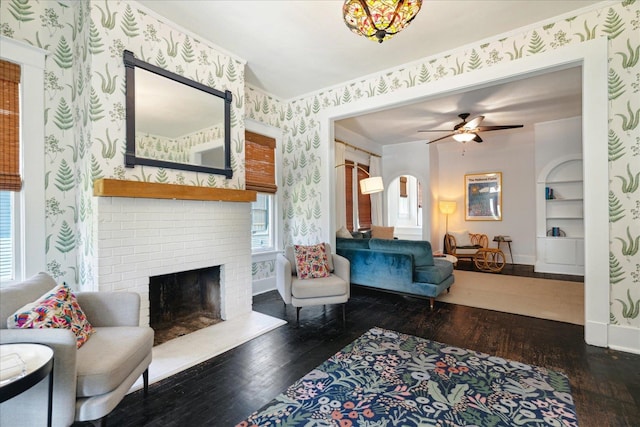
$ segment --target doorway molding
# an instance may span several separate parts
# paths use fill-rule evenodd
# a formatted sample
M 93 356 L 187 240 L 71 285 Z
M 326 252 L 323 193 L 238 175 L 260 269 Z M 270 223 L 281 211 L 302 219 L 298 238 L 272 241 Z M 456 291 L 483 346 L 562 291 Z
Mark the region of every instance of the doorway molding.
M 439 96 L 481 88 L 559 70 L 578 66 L 582 67 L 582 97 L 584 199 L 585 255 L 585 343 L 602 347 L 609 347 L 610 286 L 609 281 L 609 233 L 601 230 L 609 230 L 608 217 L 608 155 L 607 151 L 608 115 L 607 75 L 608 69 L 608 44 L 606 36 L 581 43 L 562 47 L 558 49 L 448 78 L 347 104 L 325 109 L 319 116 L 320 130 L 326 162 L 324 168 L 324 178 L 321 184 L 323 194 L 331 194 L 334 187 L 334 121 L 411 104 Z M 324 238 L 335 243 L 335 226 L 334 215 L 325 215 L 322 226 L 329 234 Z M 433 201 L 426 199 L 423 207 L 427 213 L 431 212 Z M 329 212 L 335 212 L 335 200 L 329 196 Z

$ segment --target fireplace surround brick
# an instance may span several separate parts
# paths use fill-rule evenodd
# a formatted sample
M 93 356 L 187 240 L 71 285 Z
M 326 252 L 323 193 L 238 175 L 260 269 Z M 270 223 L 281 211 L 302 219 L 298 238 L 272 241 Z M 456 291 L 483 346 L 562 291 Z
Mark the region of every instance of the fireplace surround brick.
M 98 245 L 97 261 L 98 275 L 98 291 L 133 291 L 141 294 L 141 324 L 149 325 L 149 304 L 148 291 L 149 277 L 219 265 L 221 266 L 221 314 L 223 319 L 227 320 L 250 313 L 252 301 L 251 276 L 250 206 L 248 202 L 205 201 L 111 197 L 98 197 L 98 223 L 97 227 Z

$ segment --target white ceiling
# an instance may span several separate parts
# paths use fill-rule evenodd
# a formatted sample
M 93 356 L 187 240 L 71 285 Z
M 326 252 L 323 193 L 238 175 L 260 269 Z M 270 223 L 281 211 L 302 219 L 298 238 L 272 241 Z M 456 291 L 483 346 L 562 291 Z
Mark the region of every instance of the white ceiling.
M 409 27 L 391 39 L 379 44 L 351 33 L 342 20 L 342 0 L 214 0 L 139 0 L 139 3 L 228 52 L 247 61 L 245 79 L 247 83 L 282 99 L 290 99 L 416 60 L 443 52 L 598 3 L 594 0 L 450 0 L 444 1 L 424 0 L 422 9 Z M 340 122 L 347 128 L 360 129 L 364 135 L 381 145 L 425 138 L 425 133 L 416 138 L 416 129 L 452 127 L 458 122 L 457 113 L 468 112 L 473 116 L 486 115 L 483 125 L 519 123 L 532 120 L 534 113 L 549 120 L 550 112 L 534 108 L 539 104 L 557 112 L 578 111 L 579 86 L 574 85 L 576 74 L 561 73 L 532 81 L 530 87 L 523 82 L 471 92 L 375 115 L 366 123 L 364 118 Z M 428 134 L 434 138 L 439 134 Z

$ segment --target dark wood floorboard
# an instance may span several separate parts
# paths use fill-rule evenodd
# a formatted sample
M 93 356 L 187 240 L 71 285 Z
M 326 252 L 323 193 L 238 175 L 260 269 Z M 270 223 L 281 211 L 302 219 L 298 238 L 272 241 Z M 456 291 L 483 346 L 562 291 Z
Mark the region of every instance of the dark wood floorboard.
M 386 328 L 527 363 L 564 371 L 569 377 L 581 427 L 640 426 L 640 356 L 585 345 L 581 326 L 437 302 L 434 312 L 429 310 L 426 300 L 355 288 L 347 305 L 347 324 L 343 325 L 341 307 L 335 306 L 302 308 L 300 326 L 295 324 L 295 308 L 285 307 L 276 291 L 254 297 L 254 310 L 287 320 L 287 324 L 225 353 L 151 386 L 148 398 L 144 399 L 141 391 L 129 394 L 107 418 L 109 426 L 232 426 L 268 402 L 298 379 L 373 326 Z

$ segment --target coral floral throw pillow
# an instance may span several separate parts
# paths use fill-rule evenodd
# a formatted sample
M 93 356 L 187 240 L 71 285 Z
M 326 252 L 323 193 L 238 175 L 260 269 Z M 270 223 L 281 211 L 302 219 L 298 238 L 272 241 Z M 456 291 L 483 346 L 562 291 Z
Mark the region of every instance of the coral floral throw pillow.
M 311 245 L 313 246 L 294 245 L 294 249 L 295 253 L 297 274 L 300 279 L 319 278 L 331 276 L 324 244 Z
M 42 328 L 56 328 L 69 329 L 75 334 L 77 348 L 81 347 L 95 331 L 80 307 L 75 296 L 71 291 L 67 284 L 63 283 L 47 293 L 34 302 L 26 305 L 21 308 L 7 319 L 8 328 L 29 328 L 33 329 Z

